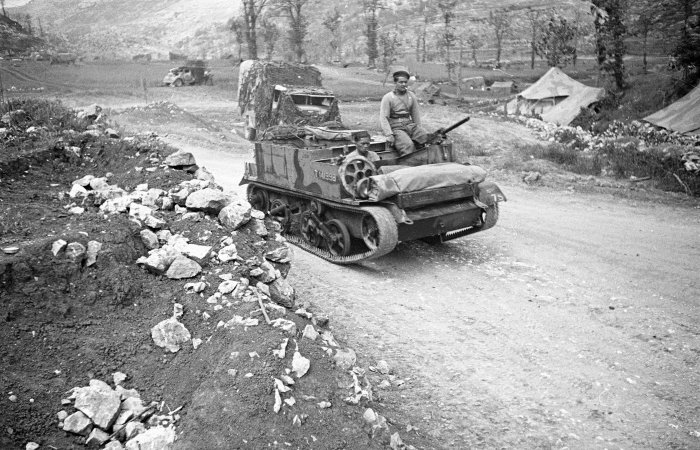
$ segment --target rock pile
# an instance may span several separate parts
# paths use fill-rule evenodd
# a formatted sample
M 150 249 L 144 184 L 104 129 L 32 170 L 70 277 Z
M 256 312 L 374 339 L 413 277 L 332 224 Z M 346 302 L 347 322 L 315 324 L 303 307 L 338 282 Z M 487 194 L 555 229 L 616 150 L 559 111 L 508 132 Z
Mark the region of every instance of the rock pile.
M 69 397 L 61 401 L 65 408 L 57 413 L 58 425 L 64 431 L 84 437 L 85 445 L 92 448 L 102 448 L 110 450 L 137 450 L 145 448 L 164 448 L 175 441 L 175 422 L 180 419 L 177 410 L 162 414 L 163 405 L 156 402 L 145 405 L 136 389 L 125 389 L 121 384 L 127 377 L 118 371 L 113 375 L 115 388 L 100 380 L 91 379 L 88 386 L 73 388 Z M 72 406 L 72 412 L 66 409 Z

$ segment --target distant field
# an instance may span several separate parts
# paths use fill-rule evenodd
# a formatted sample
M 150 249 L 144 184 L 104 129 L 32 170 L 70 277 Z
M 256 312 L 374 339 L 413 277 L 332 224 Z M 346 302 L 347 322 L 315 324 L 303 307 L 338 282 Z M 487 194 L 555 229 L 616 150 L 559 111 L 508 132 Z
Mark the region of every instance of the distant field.
M 170 91 L 162 87 L 162 79 L 170 69 L 183 63 L 175 61 L 155 61 L 148 63 L 137 63 L 129 61 L 100 61 L 82 62 L 75 65 L 51 65 L 43 61 L 15 61 L 1 60 L 0 67 L 2 88 L 8 95 L 27 94 L 38 92 L 44 94 L 89 93 L 95 96 L 106 95 L 146 97 L 151 101 L 166 98 Z M 378 100 L 392 88 L 393 82 L 383 71 L 369 69 L 359 66 L 345 67 L 335 66 L 320 66 L 323 77 L 324 86 L 334 91 L 341 101 Z M 542 61 L 538 61 L 534 69 L 530 69 L 529 62 L 520 61 L 498 70 L 466 67 L 461 69 L 461 78 L 482 76 L 488 84 L 494 81 L 514 80 L 520 87 L 535 81 L 549 69 Z M 214 76 L 214 86 L 201 86 L 197 88 L 226 99 L 235 99 L 238 73 L 236 60 L 210 60 L 208 65 Z M 576 67 L 569 66 L 563 69 L 567 74 L 588 85 L 596 85 L 598 81 L 598 71 L 594 60 L 589 57 L 579 59 Z M 423 73 L 417 73 L 421 81 L 440 81 L 446 78 L 444 67 L 437 63 L 422 65 Z M 642 72 L 640 58 L 630 58 L 626 61 L 627 69 L 633 76 Z M 649 70 L 659 69 L 666 61 L 662 58 L 649 59 Z

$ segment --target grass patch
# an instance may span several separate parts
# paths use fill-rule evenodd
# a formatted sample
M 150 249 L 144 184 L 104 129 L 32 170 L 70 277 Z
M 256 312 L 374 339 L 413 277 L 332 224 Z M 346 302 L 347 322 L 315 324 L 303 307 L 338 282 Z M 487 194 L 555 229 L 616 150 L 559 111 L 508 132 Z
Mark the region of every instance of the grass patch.
M 564 169 L 578 174 L 587 175 L 600 175 L 603 169 L 604 161 L 600 155 L 590 152 L 584 152 L 574 147 L 559 143 L 551 144 L 530 144 L 518 146 L 515 150 L 512 157 L 504 160 L 503 167 L 508 170 L 532 170 L 533 165 L 532 160 L 545 160 L 550 161 L 559 165 Z

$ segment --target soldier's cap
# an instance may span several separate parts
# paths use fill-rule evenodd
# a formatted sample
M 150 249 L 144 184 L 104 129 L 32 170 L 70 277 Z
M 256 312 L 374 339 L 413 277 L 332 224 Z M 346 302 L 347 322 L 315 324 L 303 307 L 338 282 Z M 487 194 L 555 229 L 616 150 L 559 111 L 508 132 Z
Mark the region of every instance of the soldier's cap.
M 395 71 L 392 74 L 394 78 L 396 78 L 400 76 L 405 76 L 407 79 L 410 78 L 410 74 L 407 70 L 403 69 L 399 69 Z
M 370 135 L 368 131 L 364 130 L 359 130 L 361 131 L 356 131 L 352 133 L 352 138 L 354 141 L 358 141 L 362 138 L 370 138 Z

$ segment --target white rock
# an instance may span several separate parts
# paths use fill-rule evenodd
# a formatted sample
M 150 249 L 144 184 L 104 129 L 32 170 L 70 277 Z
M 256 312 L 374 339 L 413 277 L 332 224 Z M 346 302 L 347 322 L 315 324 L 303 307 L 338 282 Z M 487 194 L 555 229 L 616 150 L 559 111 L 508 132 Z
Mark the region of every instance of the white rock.
M 101 243 L 97 241 L 89 241 L 88 244 L 86 254 L 87 254 L 86 265 L 88 268 L 96 263 L 98 253 L 99 253 L 102 247 Z
M 69 193 L 69 197 L 72 198 L 80 198 L 85 197 L 88 195 L 88 191 L 82 186 L 78 184 L 73 184 L 71 189 Z
M 113 380 L 115 386 L 121 385 L 127 378 L 127 375 L 121 372 L 117 371 L 112 374 Z
M 69 416 L 63 421 L 63 430 L 74 434 L 83 435 L 88 435 L 92 428 L 92 422 L 82 411 L 77 411 Z
M 92 420 L 95 425 L 103 429 L 108 429 L 116 419 L 118 413 L 121 405 L 121 399 L 119 394 L 108 385 L 100 380 L 91 380 L 89 387 L 80 388 L 77 392 L 74 406 Z
M 140 233 L 141 240 L 145 246 L 149 249 L 157 249 L 160 245 L 159 240 L 156 234 L 152 231 L 148 229 L 142 229 Z
M 148 215 L 143 221 L 145 226 L 146 226 L 152 229 L 159 229 L 164 228 L 166 224 L 165 220 L 156 217 L 152 215 Z
M 184 205 L 189 209 L 195 211 L 201 211 L 208 214 L 218 214 L 225 207 L 229 200 L 225 194 L 221 190 L 210 188 L 205 188 L 189 194 Z
M 231 230 L 235 230 L 246 224 L 251 218 L 251 205 L 245 200 L 238 199 L 238 200 L 231 203 L 224 207 L 219 213 L 218 218 L 222 225 Z
M 82 243 L 78 242 L 71 242 L 66 246 L 65 253 L 68 258 L 74 261 L 81 261 L 86 255 L 86 251 L 87 251 L 85 247 Z
M 203 292 L 206 288 L 208 283 L 201 281 L 200 282 L 186 283 L 184 287 L 185 291 L 188 293 L 198 293 Z
M 368 423 L 374 423 L 377 419 L 378 418 L 376 413 L 375 413 L 373 409 L 369 408 L 368 407 L 363 414 L 363 420 Z
M 40 446 L 38 443 L 32 442 L 28 442 L 25 447 L 25 450 L 36 450 L 40 448 Z
M 126 450 L 162 450 L 168 448 L 175 440 L 175 431 L 173 427 L 167 427 L 157 426 L 149 429 L 126 442 L 125 447 Z
M 171 279 L 180 279 L 191 278 L 198 275 L 202 271 L 202 267 L 196 262 L 182 255 L 178 255 L 173 261 L 167 269 L 166 276 Z
M 173 317 L 162 321 L 156 325 L 151 330 L 151 335 L 154 343 L 160 347 L 163 347 L 174 353 L 180 350 L 180 345 L 191 340 L 191 335 L 187 328 L 175 318 Z
M 271 325 L 276 328 L 280 328 L 292 336 L 296 335 L 297 327 L 296 329 L 296 324 L 292 321 L 282 318 L 278 318 L 271 321 Z
M 356 355 L 353 349 L 337 349 L 334 358 L 337 366 L 344 370 L 349 370 L 355 365 L 356 361 Z
M 292 370 L 296 375 L 297 378 L 300 378 L 305 375 L 308 371 L 310 367 L 310 360 L 304 357 L 297 351 L 295 351 L 292 362 Z
M 152 209 L 146 206 L 136 203 L 131 203 L 129 206 L 129 216 L 137 219 L 143 222 L 147 217 L 152 215 L 153 211 Z
M 52 245 L 52 252 L 54 256 L 55 256 L 67 246 L 67 242 L 65 240 L 59 239 L 55 241 L 54 241 Z
M 317 339 L 316 338 L 320 335 L 319 334 L 311 324 L 307 324 L 302 334 L 302 337 L 305 338 L 312 340 L 312 341 Z
M 100 446 L 109 439 L 110 435 L 104 431 L 98 428 L 93 428 L 86 440 L 85 444 L 89 447 L 98 447 Z
M 238 285 L 240 283 L 237 281 L 224 281 L 219 285 L 217 290 L 222 294 L 228 294 L 234 291 Z
M 192 244 L 187 244 L 182 253 L 192 259 L 200 263 L 208 260 L 211 253 L 212 248 L 211 246 Z

